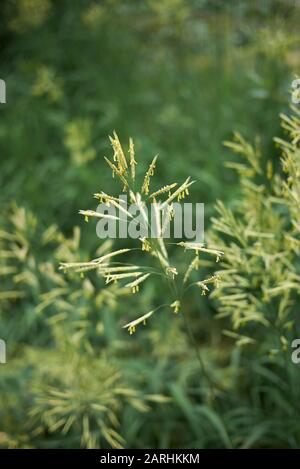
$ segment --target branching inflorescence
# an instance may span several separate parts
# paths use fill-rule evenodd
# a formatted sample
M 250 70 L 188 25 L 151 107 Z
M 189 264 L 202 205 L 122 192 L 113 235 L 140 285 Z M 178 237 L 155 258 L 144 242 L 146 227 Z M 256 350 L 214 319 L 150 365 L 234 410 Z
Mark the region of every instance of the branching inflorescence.
M 164 234 L 167 226 L 174 216 L 174 201 L 179 202 L 189 194 L 189 188 L 194 182 L 189 177 L 180 185 L 173 183 L 166 185 L 155 191 L 150 192 L 150 184 L 156 168 L 157 155 L 152 161 L 139 187 L 136 178 L 136 172 L 137 162 L 135 158 L 135 151 L 132 138 L 129 142 L 129 158 L 127 158 L 116 133 L 110 139 L 113 150 L 113 160 L 105 159 L 112 171 L 112 178 L 116 177 L 120 182 L 124 191 L 132 204 L 137 206 L 146 226 L 150 225 L 151 221 L 145 208 L 149 203 L 154 205 L 157 232 L 155 237 L 140 237 L 138 247 L 119 249 L 87 262 L 62 263 L 60 267 L 63 271 L 74 270 L 82 274 L 87 271 L 95 270 L 105 278 L 106 285 L 112 282 L 122 282 L 122 289 L 129 289 L 135 294 L 144 282 L 155 275 L 162 276 L 168 285 L 170 293 L 170 301 L 157 307 L 125 325 L 130 334 L 134 333 L 138 325 L 143 324 L 157 311 L 162 308 L 168 308 L 175 313 L 179 313 L 182 307 L 182 301 L 184 294 L 189 287 L 194 285 L 200 288 L 204 296 L 209 290 L 208 284 L 217 285 L 220 276 L 214 275 L 201 281 L 191 282 L 191 276 L 194 270 L 198 270 L 200 264 L 199 253 L 209 254 L 215 256 L 217 263 L 224 253 L 217 249 L 205 247 L 203 243 L 181 241 L 177 243 L 166 242 Z M 108 207 L 111 205 L 119 210 L 119 216 L 99 212 L 91 210 L 79 210 L 87 222 L 92 217 L 103 219 L 121 221 L 120 214 L 125 214 L 131 221 L 133 217 L 127 206 L 121 199 L 101 191 L 93 196 Z M 170 260 L 168 249 L 172 244 L 194 253 L 192 261 L 184 266 L 184 271 L 180 273 Z M 114 261 L 120 256 L 138 249 L 145 255 L 157 260 L 151 267 Z M 159 201 L 158 197 L 166 197 Z

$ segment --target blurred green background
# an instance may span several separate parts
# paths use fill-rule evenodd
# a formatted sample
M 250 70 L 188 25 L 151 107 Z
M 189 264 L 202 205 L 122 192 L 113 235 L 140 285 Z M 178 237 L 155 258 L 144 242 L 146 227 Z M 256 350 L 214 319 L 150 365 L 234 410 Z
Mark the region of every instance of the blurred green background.
M 141 173 L 146 170 L 153 156 L 159 153 L 159 167 L 156 178 L 157 187 L 192 176 L 196 180 L 190 200 L 204 202 L 207 231 L 217 198 L 230 205 L 239 195 L 238 181 L 232 171 L 223 167 L 230 154 L 222 144 L 236 129 L 251 140 L 259 136 L 264 153 L 275 154 L 273 135 L 281 136 L 278 115 L 289 108 L 291 82 L 300 70 L 299 31 L 300 9 L 298 2 L 270 0 L 253 1 L 191 0 L 102 0 L 8 0 L 2 3 L 0 20 L 1 76 L 7 87 L 7 104 L 0 105 L 1 263 L 1 337 L 7 341 L 8 363 L 0 367 L 0 444 L 4 447 L 37 447 L 122 446 L 137 448 L 242 446 L 247 439 L 252 424 L 251 401 L 233 386 L 221 403 L 221 409 L 212 409 L 205 400 L 205 386 L 196 355 L 181 318 L 164 314 L 131 338 L 123 331 L 124 317 L 132 319 L 161 301 L 164 293 L 147 284 L 138 297 L 118 300 L 92 277 L 66 281 L 57 269 L 61 260 L 86 260 L 94 255 L 100 244 L 92 224 L 85 225 L 77 210 L 97 207 L 92 194 L 101 190 L 111 193 L 111 174 L 102 156 L 112 155 L 108 137 L 116 129 L 122 143 L 134 138 Z M 229 389 L 237 374 L 240 353 L 231 340 L 222 335 L 223 323 L 215 320 L 216 306 L 212 300 L 195 293 L 187 304 L 193 319 L 193 330 L 209 370 Z M 56 404 L 69 424 L 63 431 L 50 420 Z M 261 445 L 284 444 L 275 438 Z

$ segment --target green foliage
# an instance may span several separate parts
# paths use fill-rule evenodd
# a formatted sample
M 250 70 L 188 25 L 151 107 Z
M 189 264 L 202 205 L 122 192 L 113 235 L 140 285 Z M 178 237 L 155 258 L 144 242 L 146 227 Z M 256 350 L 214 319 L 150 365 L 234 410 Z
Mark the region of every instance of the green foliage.
M 47 433 L 54 434 L 58 432 L 63 436 L 63 444 L 69 446 L 75 445 L 77 447 L 96 448 L 103 445 L 115 448 L 122 448 L 125 441 L 118 432 L 119 426 L 119 416 L 125 404 L 131 405 L 141 413 L 149 410 L 140 397 L 138 392 L 125 386 L 118 368 L 112 365 L 111 361 L 88 354 L 82 359 L 76 354 L 62 367 L 57 366 L 60 357 L 56 355 L 56 366 L 49 373 L 47 387 L 43 383 L 35 393 L 32 408 L 29 413 L 34 427 L 37 422 L 37 428 L 33 430 L 36 437 L 43 436 Z
M 283 349 L 290 331 L 297 327 L 297 296 L 299 292 L 299 211 L 300 189 L 299 183 L 300 165 L 300 154 L 298 146 L 299 134 L 299 113 L 296 108 L 293 117 L 282 116 L 284 128 L 289 132 L 290 141 L 285 141 L 276 137 L 275 141 L 280 148 L 283 174 L 273 173 L 273 159 L 268 160 L 266 166 L 262 164 L 260 150 L 248 144 L 237 134 L 233 143 L 225 143 L 234 151 L 243 155 L 245 162 L 233 164 L 240 176 L 243 197 L 235 205 L 234 210 L 227 209 L 220 201 L 217 206 L 219 218 L 213 220 L 213 228 L 225 236 L 221 244 L 226 253 L 225 270 L 221 272 L 223 280 L 221 287 L 216 294 L 220 303 L 221 316 L 231 316 L 234 329 L 245 331 L 256 323 L 255 334 L 259 336 L 261 331 L 273 327 L 278 331 Z M 281 342 L 277 342 L 274 346 L 274 352 Z
M 1 77 L 7 84 L 7 104 L 0 106 L 0 207 L 0 338 L 7 342 L 7 365 L 0 365 L 0 446 L 21 448 L 108 447 L 123 446 L 130 448 L 299 447 L 299 422 L 297 365 L 290 363 L 290 341 L 299 334 L 297 307 L 299 292 L 299 197 L 298 116 L 283 117 L 284 129 L 291 134 L 291 142 L 284 143 L 278 123 L 278 113 L 286 113 L 290 84 L 299 71 L 299 6 L 295 3 L 269 0 L 263 2 L 207 0 L 60 0 L 11 0 L 3 2 L 0 19 Z M 199 257 L 179 246 L 168 246 L 170 265 L 178 271 L 177 280 L 198 283 L 181 297 L 171 294 L 164 310 L 152 315 L 150 323 L 131 338 L 122 327 L 164 303 L 161 277 L 152 275 L 140 284 L 140 295 L 132 295 L 124 279 L 115 284 L 98 272 L 59 271 L 59 264 L 86 263 L 88 259 L 100 258 L 123 247 L 119 241 L 98 244 L 91 223 L 82 231 L 78 208 L 91 207 L 90 193 L 111 192 L 111 179 L 102 155 L 108 155 L 107 136 L 117 129 L 123 142 L 132 134 L 139 159 L 138 179 L 147 171 L 150 155 L 159 154 L 159 164 L 151 194 L 170 181 L 180 182 L 190 173 L 195 181 L 189 200 L 205 202 L 207 231 L 211 214 L 217 219 L 209 245 L 225 250 L 221 288 L 211 298 L 206 294 L 214 283 L 215 260 L 199 250 Z M 222 145 L 234 128 L 239 132 L 232 148 L 246 155 L 246 164 L 232 163 L 240 178 L 222 167 L 228 152 Z M 148 251 L 130 250 L 121 259 L 145 270 L 148 260 L 157 261 Z M 285 173 L 281 172 L 271 138 L 278 134 Z M 222 200 L 217 217 L 213 208 L 216 198 Z M 174 314 L 180 300 L 184 314 Z M 260 136 L 253 147 L 246 142 Z
M 120 414 L 126 402 L 139 412 L 145 412 L 151 409 L 144 401 L 164 402 L 165 398 L 157 394 L 142 396 L 137 390 L 128 386 L 119 369 L 122 363 L 112 356 L 126 346 L 120 342 L 110 348 L 110 360 L 105 354 L 105 348 L 101 340 L 103 333 L 103 324 L 100 312 L 107 305 L 113 309 L 115 302 L 115 287 L 95 293 L 95 287 L 87 280 L 74 279 L 70 288 L 61 275 L 56 272 L 56 263 L 62 259 L 71 261 L 78 252 L 80 234 L 79 229 L 75 229 L 73 237 L 66 239 L 54 225 L 44 230 L 40 229 L 34 216 L 23 209 L 14 208 L 5 223 L 7 231 L 1 230 L 1 273 L 4 279 L 0 295 L 2 309 L 1 329 L 9 344 L 9 367 L 2 374 L 2 421 L 9 422 L 9 433 L 3 434 L 4 445 L 34 444 L 42 447 L 60 445 L 55 434 L 61 434 L 62 444 L 69 447 L 73 446 L 94 447 L 105 445 L 121 447 L 125 442 L 118 432 Z M 20 429 L 14 430 L 15 420 L 20 418 L 17 412 L 16 417 L 11 415 L 13 402 L 21 392 L 25 392 L 24 401 L 20 405 L 20 410 L 28 414 L 23 415 Z M 48 249 L 54 258 L 49 262 Z M 13 307 L 15 314 L 10 314 Z
M 243 162 L 231 165 L 239 172 L 242 196 L 234 205 L 234 209 L 228 209 L 220 201 L 217 206 L 218 218 L 213 220 L 213 229 L 220 234 L 214 238 L 227 254 L 219 274 L 222 278 L 221 287 L 212 294 L 218 301 L 219 318 L 230 318 L 232 328 L 224 333 L 237 341 L 237 346 L 248 346 L 241 367 L 250 364 L 250 370 L 241 370 L 245 382 L 240 386 L 246 390 L 251 381 L 250 392 L 257 394 L 251 398 L 265 419 L 274 419 L 273 428 L 266 427 L 263 433 L 274 432 L 276 422 L 276 437 L 290 446 L 299 445 L 299 427 L 296 423 L 300 410 L 296 395 L 299 384 L 298 368 L 291 360 L 291 344 L 293 339 L 299 336 L 299 317 L 298 313 L 300 268 L 299 259 L 300 241 L 299 237 L 300 165 L 299 134 L 300 129 L 299 110 L 294 107 L 292 116 L 282 115 L 282 124 L 289 137 L 288 142 L 278 137 L 275 141 L 281 152 L 282 171 L 273 171 L 276 161 L 275 157 L 271 158 L 264 165 L 259 147 L 254 147 L 245 142 L 241 135 L 236 135 L 234 142 L 226 142 L 227 146 L 243 156 Z M 287 425 L 292 425 L 286 434 Z
M 227 199 L 233 180 L 228 172 L 224 174 L 224 184 L 219 184 L 214 176 L 222 172 L 222 161 L 226 158 L 221 143 L 235 127 L 251 138 L 264 127 L 262 142 L 264 148 L 269 148 L 271 138 L 277 131 L 277 115 L 286 104 L 289 84 L 297 69 L 299 41 L 298 31 L 299 9 L 285 6 L 280 2 L 236 2 L 235 9 L 219 1 L 169 1 L 107 0 L 100 2 L 78 0 L 54 2 L 47 0 L 11 0 L 3 6 L 2 27 L 2 74 L 7 83 L 7 106 L 1 107 L 0 148 L 3 159 L 0 180 L 3 201 L 16 200 L 20 206 L 25 204 L 47 223 L 56 223 L 69 231 L 76 222 L 77 207 L 88 205 L 88 195 L 101 185 L 108 193 L 110 181 L 108 177 L 101 177 L 105 162 L 93 156 L 107 154 L 107 134 L 118 128 L 121 140 L 133 135 L 138 152 L 142 147 L 145 155 L 160 154 L 161 164 L 158 185 L 169 179 L 177 181 L 186 173 L 198 180 L 193 197 L 207 202 L 207 215 L 213 212 L 209 205 L 217 198 Z M 146 161 L 141 160 L 142 170 L 146 171 Z M 285 23 L 281 18 L 285 15 L 289 18 Z M 245 101 L 249 104 L 245 113 Z M 47 199 L 47 211 L 43 210 Z

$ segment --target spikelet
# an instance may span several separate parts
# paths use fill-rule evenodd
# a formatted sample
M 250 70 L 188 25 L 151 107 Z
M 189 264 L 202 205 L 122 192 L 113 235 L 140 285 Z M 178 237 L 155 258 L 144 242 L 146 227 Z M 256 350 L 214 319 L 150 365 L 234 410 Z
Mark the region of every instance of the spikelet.
M 129 248 L 125 248 L 118 250 L 107 254 L 99 258 L 93 260 L 92 262 L 103 263 L 103 261 L 120 254 L 131 251 L 131 249 Z
M 202 290 L 202 295 L 206 295 L 207 292 L 209 292 L 209 288 L 206 286 L 209 284 L 214 284 L 215 288 L 219 286 L 220 276 L 217 274 L 209 278 L 202 281 L 196 282 L 196 286 L 197 284 Z
M 131 288 L 133 294 L 139 291 L 139 285 L 149 277 L 152 274 L 148 273 L 141 276 L 137 279 L 136 280 L 125 285 L 125 288 Z
M 155 202 L 152 206 L 154 208 L 155 220 L 156 230 L 157 240 L 162 256 L 166 259 L 168 259 L 168 255 L 162 234 L 161 217 L 161 211 L 160 209 L 161 205 L 160 201 L 159 203 Z
M 114 220 L 120 220 L 120 218 L 114 215 L 106 214 L 100 213 L 102 212 L 98 212 L 91 210 L 81 210 L 80 209 L 79 214 L 84 215 L 85 219 L 85 221 L 88 221 L 89 217 L 104 218 Z
M 113 273 L 122 273 L 131 271 L 135 271 L 141 268 L 140 267 L 140 266 L 135 265 L 131 265 L 111 266 L 111 264 L 99 264 L 98 267 L 100 273 L 108 274 Z
M 129 149 L 130 161 L 131 175 L 132 181 L 135 181 L 135 177 L 136 171 L 135 167 L 137 164 L 136 160 L 135 159 L 135 153 L 134 144 L 132 138 L 130 138 L 129 141 Z
M 17 272 L 19 270 L 15 267 L 9 266 L 4 266 L 0 268 L 0 276 L 4 276 L 12 274 Z
M 27 295 L 25 294 L 27 293 L 20 291 L 15 291 L 9 290 L 11 291 L 0 292 L 0 301 L 2 300 L 6 300 L 11 299 L 13 300 L 21 298 Z
M 156 231 L 155 233 L 158 238 L 161 237 L 162 228 L 161 225 L 161 216 L 160 207 L 160 203 L 155 202 L 150 206 L 154 209 L 155 221 L 155 225 Z
M 177 183 L 173 183 L 173 184 L 163 186 L 163 187 L 149 195 L 149 199 L 150 198 L 154 199 L 155 198 L 159 195 L 163 194 L 167 192 L 170 193 L 170 192 L 173 188 L 177 186 Z
M 59 267 L 59 270 L 63 270 L 65 272 L 69 270 L 73 270 L 76 272 L 83 272 L 92 270 L 97 269 L 99 268 L 98 264 L 93 262 L 75 262 L 73 263 L 61 263 Z
M 168 259 L 164 257 L 160 251 L 161 250 L 154 250 L 151 252 L 153 256 L 158 258 L 161 264 L 161 265 L 166 272 L 166 269 L 170 267 Z
M 197 251 L 202 250 L 204 248 L 204 244 L 200 243 L 192 242 L 179 242 L 178 245 L 184 247 L 186 249 L 193 249 Z
M 119 211 L 123 212 L 127 216 L 133 219 L 134 218 L 132 214 L 124 207 L 119 203 L 121 202 L 125 203 L 124 199 L 112 197 L 108 195 L 103 192 L 99 193 L 101 194 L 96 194 L 98 199 L 99 197 L 100 202 L 103 201 L 109 205 L 110 204 L 117 208 L 118 208 Z M 102 196 L 102 201 L 101 199 Z
M 104 157 L 105 160 L 112 170 L 112 174 L 113 178 L 115 173 L 119 178 L 120 180 L 123 184 L 124 188 L 125 191 L 128 186 L 128 183 L 126 179 L 123 175 L 121 171 L 117 168 L 115 164 L 111 162 L 108 158 Z
M 154 311 L 151 311 L 149 312 L 135 320 L 130 322 L 124 326 L 122 327 L 127 329 L 129 329 L 128 330 L 131 336 L 136 330 L 136 328 L 139 324 L 144 323 L 142 324 L 146 325 L 146 320 L 153 315 Z
M 169 195 L 169 196 L 166 201 L 162 204 L 162 208 L 169 204 L 176 198 L 180 199 L 184 198 L 187 193 L 188 195 L 188 188 L 196 181 L 190 181 L 190 177 L 188 177 L 184 182 L 173 194 Z
M 193 270 L 198 270 L 199 266 L 200 263 L 198 254 L 197 254 L 190 264 L 186 272 L 184 277 L 184 281 L 182 282 L 186 283 L 190 277 L 191 274 Z
M 136 195 L 131 189 L 129 192 L 130 201 L 133 205 L 134 204 L 136 203 L 136 199 L 138 195 L 138 192 Z
M 113 200 L 117 202 L 123 201 L 123 200 L 116 197 L 114 197 L 105 193 L 104 191 L 99 192 L 101 193 L 96 193 L 94 194 L 94 198 L 98 199 L 100 203 L 107 203 L 109 206 L 109 203 Z
M 161 236 L 164 237 L 165 232 L 174 215 L 174 211 L 173 204 L 169 204 L 171 205 L 166 205 L 164 208 L 162 204 L 161 207 L 162 211 L 163 209 L 163 214 L 165 218 L 165 220 L 164 220 L 161 232 Z
M 144 208 L 146 207 L 144 202 L 141 197 L 141 194 L 137 193 L 133 196 L 134 198 L 134 202 L 137 206 L 144 220 L 146 228 L 147 227 L 149 227 L 149 222 L 147 210 Z
M 172 309 L 173 307 L 174 313 L 178 314 L 180 311 L 181 304 L 179 300 L 177 300 L 173 302 L 170 306 Z
M 126 248 L 118 250 L 117 250 L 95 259 L 88 262 L 81 262 L 65 263 L 61 263 L 59 269 L 65 271 L 73 269 L 78 272 L 86 270 L 97 269 L 101 270 L 101 269 L 105 272 L 109 264 L 105 264 L 103 261 L 120 254 L 130 251 L 132 249 Z
M 183 199 L 186 198 L 184 197 L 189 195 L 189 191 L 187 186 L 185 189 L 180 192 L 179 193 L 177 196 L 177 200 L 178 202 Z
M 280 114 L 281 121 L 282 127 L 283 128 L 288 131 L 292 139 L 291 142 L 294 145 L 296 145 L 300 139 L 300 121 L 297 115 L 299 115 L 298 108 L 297 110 L 296 106 L 291 106 L 291 107 L 295 114 L 291 117 L 284 114 Z
M 135 272 L 121 273 L 118 274 L 114 273 L 105 273 L 104 276 L 106 280 L 106 282 L 104 283 L 108 284 L 112 282 L 117 282 L 115 281 L 121 280 L 126 278 L 135 277 L 135 278 L 141 275 L 143 273 L 140 271 L 133 271 Z
M 146 251 L 147 252 L 151 251 L 151 245 L 148 240 L 144 237 L 145 238 L 140 238 L 140 240 L 142 243 L 142 251 Z
M 121 174 L 125 174 L 128 167 L 125 155 L 118 137 L 115 131 L 113 133 L 113 137 L 109 137 L 111 143 L 114 151 L 113 159 L 118 165 L 118 169 Z
M 156 155 L 153 159 L 145 175 L 143 183 L 141 190 L 141 192 L 147 195 L 149 194 L 150 186 L 150 177 L 154 175 L 155 165 L 156 167 L 156 162 L 158 155 Z
M 17 239 L 17 235 L 12 233 L 9 233 L 3 230 L 0 230 L 0 239 L 12 240 L 16 240 Z
M 200 288 L 201 286 L 202 292 L 202 297 L 204 294 L 205 296 L 208 291 L 209 293 L 209 289 L 204 282 L 197 282 L 197 284 Z
M 220 259 L 224 254 L 225 253 L 219 250 L 206 248 L 203 247 L 204 245 L 200 243 L 179 242 L 181 243 L 176 243 L 180 246 L 184 247 L 185 249 L 189 249 L 196 250 L 197 254 L 200 250 L 200 252 L 206 252 L 204 253 L 212 254 L 216 256 L 216 262 L 219 262 Z
M 178 275 L 177 269 L 174 267 L 168 266 L 166 269 L 166 275 L 174 280 L 175 276 Z
M 247 159 L 252 168 L 257 174 L 261 174 L 262 171 L 259 163 L 260 157 L 260 152 L 258 147 L 254 147 L 247 142 L 239 132 L 235 132 L 233 142 L 227 141 L 224 142 L 224 146 L 228 147 L 236 153 L 241 154 Z

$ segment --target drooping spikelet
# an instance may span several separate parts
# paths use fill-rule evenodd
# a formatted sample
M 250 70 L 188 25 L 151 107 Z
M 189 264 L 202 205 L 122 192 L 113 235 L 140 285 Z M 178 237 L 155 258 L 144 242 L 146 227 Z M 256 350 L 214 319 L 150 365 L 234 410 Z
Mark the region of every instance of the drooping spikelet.
M 188 249 L 196 250 L 196 252 L 204 252 L 210 254 L 212 254 L 216 256 L 216 261 L 217 263 L 224 254 L 222 251 L 215 249 L 204 248 L 203 244 L 194 242 L 179 242 L 181 243 L 176 243 L 180 246 L 184 247 L 184 248 L 190 250 Z
M 145 325 L 146 325 L 146 320 L 153 315 L 154 311 L 151 311 L 147 313 L 135 320 L 130 322 L 124 326 L 122 327 L 128 329 L 129 333 L 132 334 L 136 331 L 136 326 L 137 326 L 142 323 Z
M 125 288 L 130 288 L 132 289 L 132 293 L 135 293 L 139 291 L 139 284 L 146 280 L 151 274 L 149 273 L 147 273 L 141 276 L 137 279 L 136 280 L 125 285 Z
M 125 155 L 118 137 L 115 131 L 113 133 L 113 137 L 109 137 L 111 143 L 114 151 L 113 160 L 118 163 L 118 168 L 121 174 L 124 174 L 127 170 L 128 167 Z
M 115 173 L 119 178 L 123 184 L 125 190 L 128 187 L 128 183 L 126 179 L 123 175 L 122 170 L 121 172 L 119 168 L 113 163 L 108 159 L 109 158 L 104 157 L 105 160 L 111 168 L 112 170 L 112 174 L 113 178 Z

